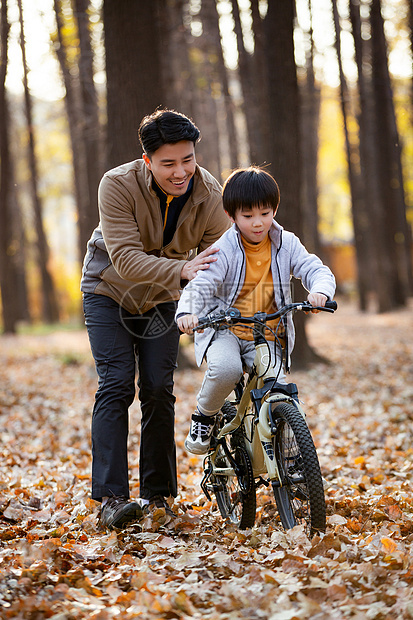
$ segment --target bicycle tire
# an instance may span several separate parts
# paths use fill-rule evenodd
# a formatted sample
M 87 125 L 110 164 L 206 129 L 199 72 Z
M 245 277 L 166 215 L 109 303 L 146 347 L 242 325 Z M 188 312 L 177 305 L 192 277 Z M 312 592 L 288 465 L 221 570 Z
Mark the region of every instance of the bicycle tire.
M 223 519 L 233 524 L 240 529 L 247 529 L 254 526 L 256 515 L 256 492 L 251 461 L 248 453 L 243 444 L 243 437 L 241 429 L 237 429 L 230 435 L 229 448 L 230 452 L 240 470 L 240 475 L 224 476 L 211 476 L 211 480 L 218 507 Z M 231 467 L 230 462 L 222 446 L 219 446 L 215 464 L 220 467 Z M 229 407 L 233 407 L 233 414 L 237 413 L 234 406 L 227 402 L 222 409 L 228 417 L 232 414 Z M 219 423 L 221 429 L 225 422 L 225 416 Z
M 307 532 L 310 537 L 316 533 L 326 531 L 326 509 L 323 483 L 317 454 L 311 434 L 306 423 L 298 409 L 292 403 L 282 403 L 274 407 L 273 415 L 277 420 L 277 430 L 272 441 L 275 456 L 279 470 L 282 485 L 272 484 L 275 500 L 283 527 L 288 530 L 298 524 L 304 524 Z

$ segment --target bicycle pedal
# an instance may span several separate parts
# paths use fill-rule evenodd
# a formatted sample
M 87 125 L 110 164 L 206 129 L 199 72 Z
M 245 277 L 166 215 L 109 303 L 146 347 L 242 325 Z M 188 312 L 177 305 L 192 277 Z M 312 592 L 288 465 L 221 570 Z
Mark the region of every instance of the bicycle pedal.
M 218 491 L 221 492 L 225 491 L 225 485 L 215 484 L 208 484 L 206 487 L 208 491 L 215 493 Z
M 269 487 L 271 481 L 263 479 L 261 475 L 256 482 L 255 480 L 255 487 L 257 490 L 260 486 L 264 485 L 265 487 Z

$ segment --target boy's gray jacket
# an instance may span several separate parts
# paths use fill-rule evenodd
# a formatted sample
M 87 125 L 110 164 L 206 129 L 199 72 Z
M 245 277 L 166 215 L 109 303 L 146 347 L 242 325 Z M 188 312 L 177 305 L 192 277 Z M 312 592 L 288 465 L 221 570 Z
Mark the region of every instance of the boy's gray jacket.
M 238 228 L 234 225 L 212 246 L 219 248 L 216 261 L 211 263 L 208 269 L 198 271 L 197 275 L 184 289 L 178 304 L 176 316 L 186 313 L 194 314 L 200 317 L 219 310 L 225 310 L 233 305 L 243 287 L 245 276 L 245 253 Z M 304 287 L 311 293 L 324 293 L 331 301 L 335 292 L 335 278 L 329 268 L 315 255 L 308 252 L 295 234 L 284 230 L 274 219 L 269 233 L 272 256 L 271 265 L 274 287 L 275 302 L 278 308 L 292 302 L 290 283 L 291 276 L 301 280 Z M 208 328 L 202 333 L 195 333 L 195 356 L 197 364 L 201 365 L 207 348 L 214 334 L 214 329 Z M 289 365 L 289 355 L 294 348 L 295 332 L 290 312 L 287 316 L 287 369 Z

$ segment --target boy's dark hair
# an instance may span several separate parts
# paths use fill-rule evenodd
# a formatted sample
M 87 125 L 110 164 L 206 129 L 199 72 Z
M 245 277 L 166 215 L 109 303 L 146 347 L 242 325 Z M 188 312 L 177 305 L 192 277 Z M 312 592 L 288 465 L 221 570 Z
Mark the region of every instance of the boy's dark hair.
M 280 194 L 278 185 L 274 178 L 266 171 L 256 166 L 251 166 L 247 168 L 238 169 L 232 172 L 225 182 L 223 188 L 223 205 L 226 212 L 234 219 L 237 210 L 249 210 L 256 206 L 271 207 L 274 213 L 277 211 L 280 199 Z
M 165 144 L 173 144 L 183 140 L 195 143 L 200 139 L 200 131 L 196 126 L 189 118 L 182 114 L 173 110 L 165 109 L 158 109 L 153 113 L 144 117 L 140 124 L 138 132 L 139 140 L 143 150 L 149 158 L 158 149 Z

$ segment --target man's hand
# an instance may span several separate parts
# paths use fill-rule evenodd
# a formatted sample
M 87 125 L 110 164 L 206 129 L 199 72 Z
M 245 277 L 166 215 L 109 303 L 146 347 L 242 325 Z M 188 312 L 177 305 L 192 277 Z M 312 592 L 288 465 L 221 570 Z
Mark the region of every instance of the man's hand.
M 179 329 L 183 332 L 187 334 L 191 335 L 193 328 L 197 327 L 198 323 L 198 317 L 192 314 L 188 314 L 182 316 L 177 319 L 177 324 Z M 201 332 L 202 330 L 198 330 Z
M 219 248 L 213 247 L 211 246 L 196 256 L 193 260 L 186 262 L 181 272 L 181 280 L 192 280 L 197 274 L 198 270 L 204 270 L 209 268 L 210 263 L 216 261 L 217 259 L 215 255 L 219 250 Z
M 326 302 L 329 299 L 324 294 L 318 293 L 310 293 L 307 298 L 307 299 L 312 305 L 313 306 L 317 306 L 324 307 Z M 315 309 L 310 312 L 314 313 L 318 313 L 321 311 Z

